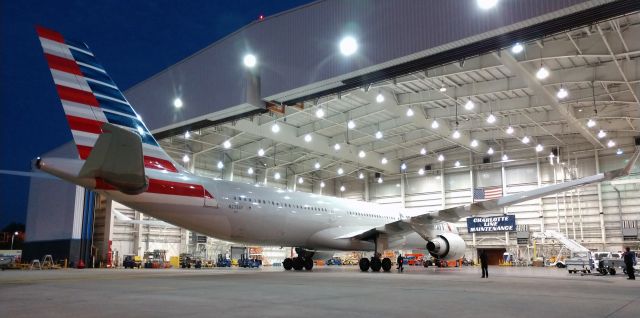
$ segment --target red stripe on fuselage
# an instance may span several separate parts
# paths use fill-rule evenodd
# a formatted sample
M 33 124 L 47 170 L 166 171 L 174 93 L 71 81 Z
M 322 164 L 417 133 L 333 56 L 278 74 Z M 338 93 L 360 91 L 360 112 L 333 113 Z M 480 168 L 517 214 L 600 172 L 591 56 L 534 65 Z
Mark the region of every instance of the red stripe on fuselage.
M 36 26 L 36 30 L 39 36 L 40 37 L 48 39 L 54 41 L 62 43 L 64 43 L 64 39 L 62 35 L 61 34 L 57 32 L 40 26 Z
M 177 173 L 178 171 L 174 164 L 167 160 L 163 159 L 149 156 L 144 156 L 143 158 L 145 167 L 150 169 L 161 170 L 165 170 L 169 172 Z M 86 146 L 78 145 L 78 150 L 81 159 L 86 160 L 88 157 L 92 149 L 90 146 Z M 80 130 L 90 132 L 90 131 L 77 128 L 78 129 L 72 127 L 73 130 Z M 102 122 L 95 122 L 99 123 L 101 128 Z M 96 132 L 96 134 L 100 134 L 102 132 Z M 66 117 L 72 117 L 71 115 Z M 71 120 L 70 125 L 71 127 Z
M 149 187 L 145 193 L 161 194 L 182 196 L 213 199 L 210 193 L 204 189 L 202 185 L 183 183 L 157 179 L 149 179 Z M 96 190 L 115 190 L 115 188 L 100 178 L 96 178 Z
M 100 121 L 79 117 L 67 115 L 67 119 L 69 123 L 71 130 L 76 130 L 96 134 L 102 134 L 101 126 L 105 123 Z
M 99 107 L 99 104 L 93 93 L 64 86 L 60 85 L 56 85 L 56 88 L 61 99 L 82 104 L 89 105 L 95 107 Z
M 76 75 L 83 76 L 83 75 L 79 67 L 75 61 L 64 58 L 46 53 L 44 53 L 46 59 L 50 68 L 69 73 Z

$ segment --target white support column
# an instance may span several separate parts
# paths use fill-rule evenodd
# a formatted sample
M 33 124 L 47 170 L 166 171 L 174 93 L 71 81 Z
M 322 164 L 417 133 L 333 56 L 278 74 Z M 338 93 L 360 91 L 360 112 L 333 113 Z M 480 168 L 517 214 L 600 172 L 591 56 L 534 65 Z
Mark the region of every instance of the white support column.
M 313 183 L 313 187 L 312 192 L 315 194 L 321 195 L 323 190 L 321 186 L 321 184 L 322 180 L 314 180 Z
M 444 209 L 446 208 L 446 200 L 445 181 L 444 164 L 442 161 L 441 166 L 440 174 L 441 180 L 441 197 L 442 199 L 441 204 L 441 208 Z
M 407 173 L 401 173 L 400 182 L 400 190 L 401 202 L 401 206 L 404 208 L 406 208 L 406 190 L 405 185 L 407 181 L 406 174 Z
M 604 213 L 602 201 L 602 193 L 601 184 L 597 183 L 598 206 L 600 224 L 601 232 L 601 237 L 603 250 L 607 249 L 606 248 L 606 232 L 604 220 Z M 599 154 L 597 148 L 594 152 L 594 157 L 596 169 L 596 173 L 599 174 L 600 172 Z
M 294 174 L 288 174 L 288 170 L 287 172 L 287 176 L 286 185 L 287 190 L 290 190 L 295 191 L 296 187 L 297 176 Z
M 473 152 L 469 152 L 469 163 L 470 191 L 470 202 L 473 203 L 474 201 L 474 190 L 476 186 L 474 175 L 473 154 Z M 472 234 L 472 245 L 475 251 L 476 247 L 476 234 L 474 231 Z
M 363 199 L 365 202 L 369 202 L 370 200 L 370 183 L 369 185 L 370 179 L 369 172 L 365 172 L 367 173 L 364 173 L 364 188 Z
M 224 180 L 233 181 L 234 169 L 234 162 L 230 161 L 227 156 L 225 156 L 224 165 L 222 172 L 222 179 Z
M 545 230 L 544 208 L 543 207 L 543 198 L 539 198 L 541 199 L 538 199 L 538 205 L 540 224 L 540 232 L 544 232 Z M 538 152 L 536 150 L 536 168 L 537 184 L 539 188 L 542 187 L 542 181 L 540 165 L 540 160 Z
M 503 196 L 508 194 L 507 193 L 507 182 L 506 180 L 505 165 L 503 161 L 501 164 L 501 176 L 502 186 Z M 505 245 L 508 249 L 509 243 L 509 233 L 507 230 L 505 233 Z M 503 214 L 507 215 L 508 211 L 506 207 L 504 208 L 503 209 Z

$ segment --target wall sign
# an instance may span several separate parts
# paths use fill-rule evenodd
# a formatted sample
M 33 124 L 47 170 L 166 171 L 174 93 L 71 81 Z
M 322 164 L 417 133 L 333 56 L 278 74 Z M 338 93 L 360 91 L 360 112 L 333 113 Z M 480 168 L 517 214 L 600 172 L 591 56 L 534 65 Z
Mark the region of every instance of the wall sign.
M 467 227 L 469 233 L 482 232 L 495 232 L 516 231 L 516 222 L 515 215 L 502 215 L 504 216 L 486 217 L 475 217 L 467 218 Z

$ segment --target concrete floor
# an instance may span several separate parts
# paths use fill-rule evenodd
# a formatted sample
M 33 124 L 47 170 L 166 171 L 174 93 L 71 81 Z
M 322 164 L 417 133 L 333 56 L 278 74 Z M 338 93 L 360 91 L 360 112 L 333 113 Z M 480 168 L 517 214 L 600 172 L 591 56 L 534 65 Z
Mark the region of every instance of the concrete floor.
M 490 279 L 480 279 L 480 269 L 476 267 L 437 269 L 407 268 L 404 273 L 362 273 L 354 266 L 339 267 L 317 267 L 311 272 L 285 272 L 279 268 L 251 269 L 163 270 L 134 270 L 114 269 L 38 271 L 0 271 L 0 317 L 263 317 L 482 317 L 640 317 L 640 280 L 629 281 L 622 275 L 600 277 L 569 275 L 566 271 L 553 268 L 508 268 L 490 267 Z

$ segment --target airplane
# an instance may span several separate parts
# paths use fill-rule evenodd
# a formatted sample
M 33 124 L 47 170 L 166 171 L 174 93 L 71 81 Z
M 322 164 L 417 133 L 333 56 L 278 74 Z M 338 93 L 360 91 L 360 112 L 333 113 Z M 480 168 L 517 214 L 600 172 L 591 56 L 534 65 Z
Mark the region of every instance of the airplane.
M 174 225 L 224 240 L 248 244 L 295 247 L 298 256 L 284 259 L 283 266 L 285 270 L 312 270 L 314 256 L 333 251 L 357 251 L 374 252 L 371 258 L 361 258 L 358 265 L 362 271 L 390 271 L 393 262 L 388 258 L 380 259 L 383 251 L 390 249 L 426 249 L 433 257 L 444 260 L 462 259 L 466 248 L 465 243 L 452 223 L 464 217 L 494 214 L 502 208 L 586 185 L 610 180 L 628 175 L 640 154 L 637 150 L 624 168 L 481 202 L 434 211 L 413 212 L 402 208 L 391 208 L 376 204 L 307 193 L 285 191 L 268 187 L 206 178 L 195 175 L 178 164 L 163 150 L 130 104 L 85 43 L 69 39 L 55 31 L 37 26 L 37 32 L 78 151 L 77 159 L 45 157 L 35 159 L 35 167 L 39 170 L 101 194 L 126 206 Z

